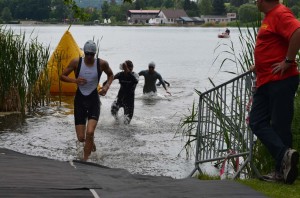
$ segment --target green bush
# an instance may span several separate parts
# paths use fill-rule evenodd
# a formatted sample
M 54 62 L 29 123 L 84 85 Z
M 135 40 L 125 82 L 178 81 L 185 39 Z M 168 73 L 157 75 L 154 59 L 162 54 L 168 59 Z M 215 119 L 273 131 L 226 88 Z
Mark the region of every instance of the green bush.
M 245 4 L 241 6 L 240 7 L 238 12 L 239 14 L 239 19 L 242 23 L 253 22 L 257 21 L 257 17 L 259 13 L 257 8 L 256 5 L 250 4 Z

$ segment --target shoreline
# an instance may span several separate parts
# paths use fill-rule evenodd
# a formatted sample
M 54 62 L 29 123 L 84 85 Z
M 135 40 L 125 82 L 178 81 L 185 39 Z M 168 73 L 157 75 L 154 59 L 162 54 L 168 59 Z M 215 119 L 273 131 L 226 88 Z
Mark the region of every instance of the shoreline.
M 61 26 L 65 25 L 67 26 L 74 25 L 93 26 L 117 26 L 136 27 L 187 27 L 191 28 L 198 27 L 204 27 L 202 28 L 209 27 L 223 28 L 226 27 L 238 27 L 236 26 L 231 26 L 223 23 L 215 24 L 207 24 L 197 25 L 177 24 L 161 24 L 157 25 L 143 24 L 131 24 L 121 23 L 111 24 L 97 23 L 89 22 L 73 23 L 53 22 L 48 22 L 32 20 L 21 20 L 17 21 L 12 21 L 8 23 L 4 23 L 0 25 L 25 25 L 23 26 L 30 25 L 57 25 Z M 243 27 L 245 26 L 240 26 Z

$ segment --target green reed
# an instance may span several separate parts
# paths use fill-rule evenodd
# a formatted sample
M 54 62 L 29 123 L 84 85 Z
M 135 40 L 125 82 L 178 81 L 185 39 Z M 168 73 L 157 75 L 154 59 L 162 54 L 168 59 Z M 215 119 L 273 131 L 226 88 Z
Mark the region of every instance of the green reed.
M 53 62 L 55 61 L 57 62 L 57 66 L 56 68 L 58 73 L 53 75 L 58 75 L 56 76 L 60 77 L 64 69 L 64 65 L 63 65 L 62 61 L 66 53 L 67 52 L 61 51 L 57 51 L 59 52 L 54 53 L 54 57 Z M 60 79 L 60 78 L 58 78 L 59 95 L 59 103 L 61 106 L 62 96 L 62 83 Z M 51 73 L 53 72 L 52 70 Z M 52 66 L 51 68 L 53 68 Z M 52 77 L 52 74 L 51 75 Z
M 47 87 L 49 87 L 46 80 L 45 85 L 41 85 L 39 81 L 40 77 L 42 73 L 46 72 L 47 68 L 47 64 L 49 56 L 49 46 L 48 48 L 44 48 L 40 43 L 39 44 L 36 38 L 32 39 L 27 48 L 26 48 L 29 53 L 27 53 L 27 66 L 27 74 L 26 78 L 28 91 L 27 94 L 27 109 L 30 110 L 42 104 L 40 103 L 44 101 L 43 94 L 40 93 L 48 94 L 47 93 Z
M 38 42 L 36 38 L 26 41 L 25 33 L 16 34 L 10 29 L 0 26 L 0 48 L 1 52 L 0 57 L 0 70 L 1 68 L 0 77 L 0 111 L 21 111 L 24 115 L 26 111 L 31 111 L 39 105 L 44 104 L 48 97 L 46 97 L 49 92 L 49 88 L 47 88 L 47 83 L 45 73 L 49 56 L 49 47 L 43 47 L 43 45 Z
M 186 153 L 186 157 L 189 158 L 192 156 L 195 144 L 194 143 L 196 142 L 197 138 L 196 132 L 197 128 L 198 120 L 198 105 L 193 101 L 192 107 L 191 109 L 187 109 L 189 110 L 189 114 L 184 116 L 180 121 L 178 130 L 176 131 L 175 136 L 178 136 L 179 132 L 185 139 L 186 137 L 185 145 L 184 143 L 183 149 Z

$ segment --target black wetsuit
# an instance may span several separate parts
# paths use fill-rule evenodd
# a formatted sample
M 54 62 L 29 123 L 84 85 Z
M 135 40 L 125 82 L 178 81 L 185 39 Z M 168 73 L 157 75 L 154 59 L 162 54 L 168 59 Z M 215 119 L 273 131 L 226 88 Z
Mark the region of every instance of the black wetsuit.
M 143 89 L 143 94 L 152 92 L 156 93 L 157 92 L 156 85 L 156 81 L 159 80 L 159 81 L 163 86 L 166 90 L 166 86 L 164 81 L 159 73 L 155 71 L 152 73 L 151 74 L 148 70 L 144 70 L 140 72 L 139 73 L 140 76 L 144 76 L 145 80 L 145 83 Z
M 164 82 L 169 88 L 170 84 L 170 83 L 164 80 Z M 159 86 L 163 83 L 159 82 L 155 84 L 157 85 L 158 86 Z
M 127 73 L 125 76 L 125 72 L 118 72 L 114 77 L 114 79 L 118 79 L 120 84 L 120 88 L 117 97 L 116 101 L 114 101 L 111 107 L 111 112 L 113 116 L 116 116 L 120 108 L 123 107 L 124 109 L 124 115 L 126 116 L 125 121 L 126 124 L 129 124 L 133 116 L 134 110 L 134 105 L 135 89 L 138 82 L 139 77 L 136 73 L 132 72 Z

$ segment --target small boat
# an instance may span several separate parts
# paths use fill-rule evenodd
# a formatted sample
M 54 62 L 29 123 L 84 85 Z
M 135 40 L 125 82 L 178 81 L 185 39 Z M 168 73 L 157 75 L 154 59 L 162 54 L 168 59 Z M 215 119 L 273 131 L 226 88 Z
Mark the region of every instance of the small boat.
M 220 34 L 218 34 L 218 38 L 229 38 L 230 36 L 230 35 L 224 32 Z

